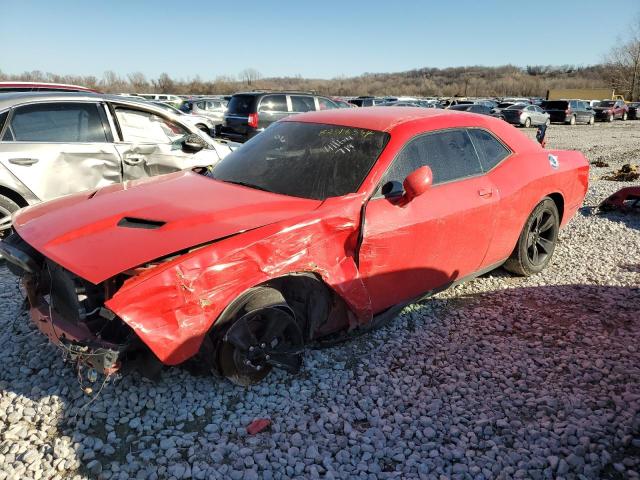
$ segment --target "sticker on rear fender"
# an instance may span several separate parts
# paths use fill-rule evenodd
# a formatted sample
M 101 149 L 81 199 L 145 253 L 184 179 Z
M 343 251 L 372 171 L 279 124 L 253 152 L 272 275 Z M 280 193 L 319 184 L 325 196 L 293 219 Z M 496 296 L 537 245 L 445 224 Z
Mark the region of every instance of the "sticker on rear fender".
M 548 158 L 549 162 L 552 168 L 557 169 L 559 166 L 559 161 L 557 156 L 550 154 L 549 153 Z

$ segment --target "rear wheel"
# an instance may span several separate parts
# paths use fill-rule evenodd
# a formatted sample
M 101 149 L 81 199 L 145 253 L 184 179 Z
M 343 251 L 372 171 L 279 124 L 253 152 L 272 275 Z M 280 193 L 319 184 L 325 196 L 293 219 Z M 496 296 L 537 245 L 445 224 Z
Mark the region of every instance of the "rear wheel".
M 576 123 L 576 119 L 575 115 L 572 115 L 570 119 L 570 120 L 569 124 L 571 125 L 575 125 Z
M 235 311 L 233 319 L 225 324 L 225 332 L 214 341 L 218 342 L 217 355 L 217 363 L 220 373 L 236 385 L 247 386 L 260 382 L 276 367 L 295 374 L 302 366 L 303 334 L 293 312 L 280 292 L 270 287 L 260 287 L 251 291 L 247 297 Z
M 607 119 L 607 120 L 609 123 L 613 122 L 614 118 L 614 115 L 613 114 L 609 114 L 609 115 Z
M 628 118 L 628 113 L 626 112 L 624 112 L 622 118 L 623 121 L 626 121 Z
M 11 226 L 11 215 L 21 207 L 12 200 L 4 195 L 0 195 L 0 240 L 6 237 L 9 233 Z
M 525 128 L 529 128 L 531 125 L 531 120 L 530 118 L 526 118 L 524 125 Z
M 540 272 L 548 265 L 555 249 L 559 228 L 559 217 L 557 208 L 553 200 L 547 197 L 538 204 L 527 220 L 520 235 L 517 245 L 509 259 L 505 262 L 504 267 L 508 270 L 519 275 L 529 276 Z

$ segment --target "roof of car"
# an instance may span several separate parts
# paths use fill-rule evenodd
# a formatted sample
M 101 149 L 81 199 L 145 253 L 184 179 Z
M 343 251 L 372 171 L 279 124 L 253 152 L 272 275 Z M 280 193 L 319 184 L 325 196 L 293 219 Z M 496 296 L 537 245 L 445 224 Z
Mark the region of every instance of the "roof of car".
M 55 102 L 74 101 L 95 101 L 106 100 L 108 101 L 136 105 L 156 111 L 164 111 L 161 107 L 155 105 L 151 102 L 141 98 L 110 94 L 103 94 L 87 92 L 13 92 L 11 93 L 0 93 L 0 111 L 10 108 L 16 105 L 41 101 Z
M 327 123 L 381 131 L 388 131 L 400 125 L 422 119 L 435 119 L 465 113 L 463 112 L 450 112 L 440 109 L 429 109 L 421 107 L 399 107 L 391 106 L 383 108 L 379 107 L 364 107 L 352 109 L 334 109 L 303 113 L 283 119 L 287 121 L 303 121 L 311 123 Z
M 416 133 L 449 128 L 463 128 L 474 127 L 487 129 L 495 133 L 515 151 L 540 150 L 540 146 L 528 137 L 506 122 L 494 117 L 463 111 L 424 108 L 420 107 L 391 107 L 365 107 L 349 109 L 334 109 L 303 113 L 294 115 L 284 118 L 279 122 L 302 122 L 334 125 L 388 132 L 392 134 L 405 128 Z
M 76 89 L 80 91 L 83 91 L 99 93 L 97 90 L 90 88 L 77 85 L 60 83 L 40 82 L 11 81 L 10 81 L 2 81 L 0 84 L 0 91 L 3 88 L 11 88 L 15 87 L 20 88 L 39 88 L 62 89 L 60 90 L 69 89 Z

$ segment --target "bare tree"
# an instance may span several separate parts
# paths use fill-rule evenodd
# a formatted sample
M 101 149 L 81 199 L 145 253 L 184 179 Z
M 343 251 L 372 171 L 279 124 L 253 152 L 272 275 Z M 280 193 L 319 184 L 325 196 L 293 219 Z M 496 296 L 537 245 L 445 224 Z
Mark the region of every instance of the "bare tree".
M 250 87 L 253 83 L 261 78 L 261 75 L 259 71 L 253 68 L 249 68 L 242 70 L 239 74 L 240 79 L 245 82 Z
M 170 77 L 167 73 L 162 73 L 157 80 L 153 81 L 155 87 L 158 91 L 158 93 L 174 93 L 176 86 L 176 84 Z
M 638 100 L 640 97 L 640 15 L 638 15 L 631 26 L 629 37 L 626 42 L 621 42 L 610 51 L 606 59 L 607 71 L 608 79 L 612 87 L 632 100 Z
M 128 74 L 127 77 L 132 90 L 132 92 L 139 93 L 148 93 L 150 86 L 149 82 L 147 81 L 146 77 L 143 73 L 139 72 L 133 72 L 135 73 Z

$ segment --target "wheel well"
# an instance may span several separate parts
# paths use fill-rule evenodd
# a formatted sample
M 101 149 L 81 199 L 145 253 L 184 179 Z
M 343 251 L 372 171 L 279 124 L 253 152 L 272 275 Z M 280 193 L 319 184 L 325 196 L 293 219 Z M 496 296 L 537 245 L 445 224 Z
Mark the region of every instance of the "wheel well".
M 564 211 L 564 200 L 561 194 L 559 193 L 552 193 L 547 196 L 552 199 L 554 202 L 558 211 L 559 217 L 559 221 L 561 224 L 562 220 Z
M 28 202 L 20 195 L 14 191 L 4 186 L 0 186 L 0 194 L 10 199 L 18 205 L 18 206 L 23 207 L 28 206 Z

